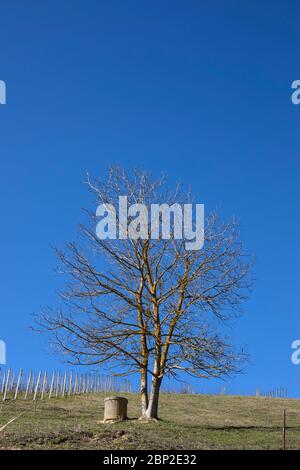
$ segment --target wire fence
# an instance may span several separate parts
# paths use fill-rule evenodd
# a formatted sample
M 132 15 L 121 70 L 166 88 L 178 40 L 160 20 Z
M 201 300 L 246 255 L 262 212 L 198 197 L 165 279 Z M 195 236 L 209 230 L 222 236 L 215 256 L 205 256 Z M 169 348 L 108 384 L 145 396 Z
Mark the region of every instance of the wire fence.
M 11 369 L 0 371 L 0 401 L 21 399 L 28 400 L 48 399 L 76 395 L 101 392 L 126 392 L 130 393 L 135 391 L 129 379 L 101 374 L 97 371 L 92 373 L 79 373 L 76 371 L 69 371 L 63 372 L 56 370 L 50 373 L 42 370 L 38 371 L 30 371 L 25 373 L 21 367 L 18 371 Z M 204 390 L 197 391 L 188 383 L 184 383 L 177 386 L 168 384 L 162 387 L 162 392 L 176 394 L 196 394 L 215 395 L 217 392 L 208 392 Z M 288 398 L 288 392 L 287 388 L 281 386 L 263 393 L 258 387 L 253 394 L 257 397 L 274 398 Z M 221 395 L 242 395 L 239 393 L 235 393 L 228 391 L 226 386 L 222 386 L 219 393 Z
M 279 387 L 275 388 L 266 392 L 262 393 L 261 396 L 272 398 L 287 398 L 288 396 L 288 391 L 286 387 Z
M 121 379 L 117 377 L 104 375 L 98 372 L 90 373 L 79 373 L 72 371 L 62 373 L 59 371 L 54 371 L 50 373 L 41 370 L 37 372 L 31 371 L 25 374 L 22 368 L 16 372 L 11 369 L 0 372 L 0 400 L 4 401 L 21 399 L 33 401 L 47 399 L 101 392 L 132 392 L 132 386 L 130 381 L 126 379 Z
M 182 394 L 205 395 L 211 395 L 232 396 L 236 395 L 241 396 L 253 396 L 265 398 L 288 398 L 288 391 L 287 387 L 282 386 L 274 388 L 268 391 L 264 391 L 257 387 L 253 392 L 241 392 L 237 390 L 228 389 L 227 386 L 221 386 L 219 390 L 212 391 L 204 390 L 206 388 L 196 389 L 189 383 L 185 382 L 178 385 L 172 384 L 164 384 L 162 388 L 162 392 L 170 394 Z

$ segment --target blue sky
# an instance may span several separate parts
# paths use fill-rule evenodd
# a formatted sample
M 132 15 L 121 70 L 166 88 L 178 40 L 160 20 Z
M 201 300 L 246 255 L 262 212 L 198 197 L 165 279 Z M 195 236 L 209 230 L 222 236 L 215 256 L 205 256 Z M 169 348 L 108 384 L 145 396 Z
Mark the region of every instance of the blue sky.
M 299 47 L 300 43 L 299 2 L 269 1 L 136 1 L 55 0 L 33 1 L 2 0 L 0 6 L 0 79 L 7 83 L 7 105 L 0 106 L 1 210 L 0 255 L 1 262 L 0 305 L 1 316 L 0 339 L 6 340 L 9 365 L 15 368 L 63 368 L 60 357 L 48 355 L 45 337 L 30 331 L 31 315 L 43 305 L 55 303 L 58 280 L 54 271 L 56 260 L 50 247 L 73 239 L 82 216 L 80 209 L 88 204 L 89 196 L 83 181 L 84 173 L 103 174 L 108 165 L 118 163 L 126 167 L 141 166 L 158 174 L 163 171 L 169 175 L 170 183 L 180 180 L 186 184 L 192 184 L 198 200 L 209 209 L 219 206 L 222 217 L 237 215 L 241 223 L 242 236 L 250 252 L 256 255 L 254 290 L 234 333 L 239 343 L 247 344 L 252 359 L 245 374 L 231 381 L 227 388 L 233 392 L 252 394 L 257 386 L 264 391 L 281 386 L 287 387 L 291 396 L 300 396 L 300 368 L 291 364 L 291 341 L 300 338 L 299 295 L 300 164 L 299 159 L 300 107 L 291 104 L 291 82 L 300 78 Z M 216 391 L 220 389 L 220 382 L 202 383 L 194 384 L 197 390 Z

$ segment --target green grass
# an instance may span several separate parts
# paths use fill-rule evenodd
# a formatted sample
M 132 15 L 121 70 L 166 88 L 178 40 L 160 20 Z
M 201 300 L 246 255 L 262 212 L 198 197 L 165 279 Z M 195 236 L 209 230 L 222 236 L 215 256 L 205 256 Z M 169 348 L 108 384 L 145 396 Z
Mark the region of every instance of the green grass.
M 20 416 L 0 433 L 0 449 L 141 449 L 152 450 L 167 449 L 171 450 L 218 449 L 282 449 L 282 418 L 283 408 L 287 409 L 287 448 L 292 449 L 300 449 L 300 400 L 229 396 L 188 395 L 162 394 L 160 402 L 160 421 L 156 423 L 146 423 L 137 420 L 139 413 L 139 397 L 135 394 L 121 394 L 129 399 L 128 412 L 130 420 L 117 424 L 102 424 L 104 394 L 86 395 L 33 402 L 24 400 L 10 401 L 0 404 L 0 427 L 16 416 Z

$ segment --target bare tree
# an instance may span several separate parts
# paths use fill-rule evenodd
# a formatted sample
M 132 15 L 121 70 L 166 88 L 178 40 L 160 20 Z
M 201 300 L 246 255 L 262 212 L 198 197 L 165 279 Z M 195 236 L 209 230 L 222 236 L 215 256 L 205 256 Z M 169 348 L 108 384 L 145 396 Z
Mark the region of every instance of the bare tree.
M 88 213 L 88 222 L 80 227 L 80 243 L 69 243 L 64 251 L 57 250 L 62 272 L 68 276 L 68 282 L 61 296 L 61 306 L 58 310 L 48 309 L 39 316 L 39 323 L 52 332 L 59 348 L 70 356 L 70 362 L 77 364 L 91 364 L 110 363 L 118 374 L 139 373 L 142 419 L 157 419 L 159 394 L 163 378 L 167 376 L 180 377 L 182 373 L 201 378 L 228 376 L 240 370 L 245 353 L 236 351 L 230 340 L 219 333 L 219 327 L 231 322 L 240 312 L 240 303 L 245 299 L 249 285 L 249 274 L 250 264 L 239 239 L 236 223 L 232 221 L 225 223 L 220 222 L 216 213 L 209 214 L 205 224 L 205 241 L 202 250 L 186 251 L 184 239 L 152 239 L 150 227 L 146 237 L 138 239 L 99 239 L 95 232 L 96 219 L 94 213 Z M 141 203 L 146 204 L 161 203 L 192 202 L 191 192 L 185 193 L 177 186 L 174 191 L 167 190 L 165 179 L 156 180 L 147 172 L 135 170 L 129 174 L 117 167 L 112 167 L 105 181 L 87 179 L 88 186 L 96 196 L 97 203 L 118 205 L 119 196 L 127 195 L 129 204 Z

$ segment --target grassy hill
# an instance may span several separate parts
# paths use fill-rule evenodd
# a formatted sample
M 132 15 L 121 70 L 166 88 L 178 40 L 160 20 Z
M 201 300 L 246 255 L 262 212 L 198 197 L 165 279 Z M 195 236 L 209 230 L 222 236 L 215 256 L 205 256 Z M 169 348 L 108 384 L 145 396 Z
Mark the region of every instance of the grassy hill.
M 160 413 L 161 420 L 157 423 L 146 423 L 135 420 L 139 415 L 139 397 L 135 394 L 121 394 L 129 399 L 128 413 L 130 420 L 121 423 L 104 425 L 99 422 L 103 419 L 103 402 L 104 394 L 92 394 L 90 395 L 54 399 L 34 402 L 21 400 L 0 403 L 0 427 L 16 416 L 19 417 L 0 433 L 0 449 L 144 449 L 148 450 L 169 449 L 282 449 L 282 421 L 283 408 L 287 409 L 287 447 L 291 449 L 300 449 L 300 400 L 233 396 L 161 394 Z

